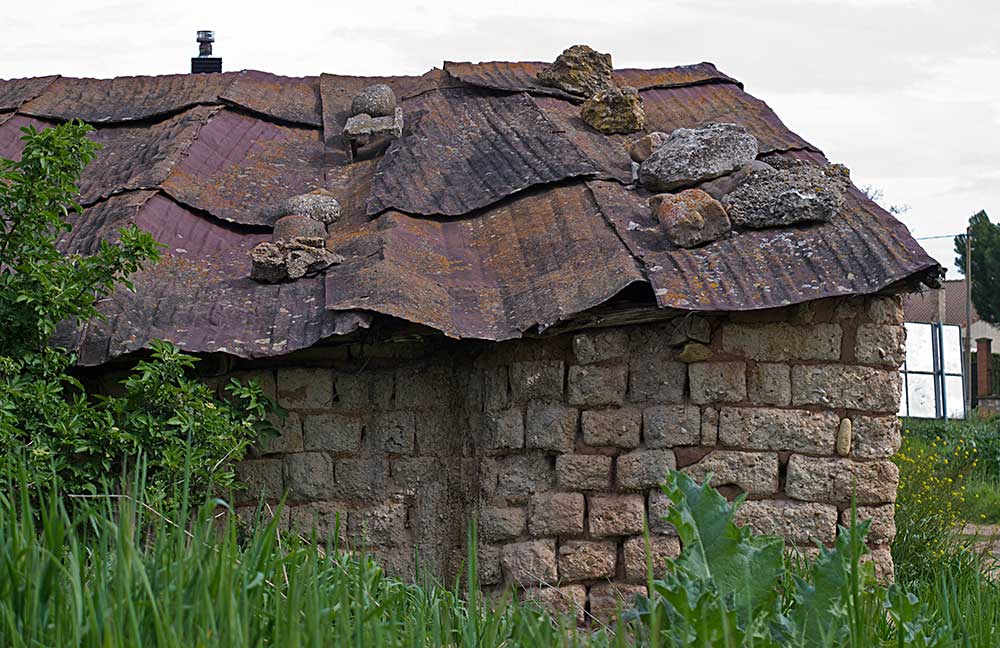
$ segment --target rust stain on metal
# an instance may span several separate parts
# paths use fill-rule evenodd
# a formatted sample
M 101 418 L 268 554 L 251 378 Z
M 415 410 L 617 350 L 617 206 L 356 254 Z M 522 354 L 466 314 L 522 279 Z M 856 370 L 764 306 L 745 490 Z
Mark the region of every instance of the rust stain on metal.
M 537 79 L 537 73 L 546 67 L 549 63 L 539 62 L 492 62 L 474 63 L 445 61 L 444 70 L 453 77 L 470 85 L 511 92 L 529 92 L 533 94 L 553 96 L 572 101 L 581 102 L 585 99 L 555 88 L 543 85 Z
M 203 126 L 184 156 L 161 185 L 162 189 L 182 203 L 208 212 L 221 219 L 247 225 L 270 226 L 272 219 L 270 208 L 280 200 L 322 187 L 326 170 L 320 131 L 313 129 L 286 126 L 223 109 Z
M 321 127 L 323 123 L 319 86 L 319 77 L 286 77 L 253 70 L 239 72 L 232 82 L 220 96 L 221 100 L 281 121 L 317 127 Z
M 901 224 L 854 188 L 848 193 L 845 207 L 832 222 L 785 228 L 735 232 L 732 237 L 690 249 L 677 248 L 667 241 L 648 207 L 649 192 L 628 190 L 617 183 L 595 181 L 588 183 L 600 207 L 635 256 L 641 260 L 660 307 L 702 311 L 738 311 L 778 307 L 833 296 L 874 293 L 901 280 L 937 266 Z
M 152 339 L 165 339 L 193 352 L 223 352 L 242 357 L 279 355 L 310 346 L 321 338 L 351 332 L 370 323 L 370 314 L 332 311 L 325 307 L 323 278 L 316 277 L 278 285 L 261 284 L 249 279 L 249 250 L 268 235 L 248 232 L 203 217 L 165 197 L 148 192 L 129 192 L 88 209 L 62 246 L 68 252 L 92 250 L 96 240 L 127 224 L 135 224 L 152 233 L 165 246 L 162 261 L 131 276 L 136 292 L 120 289 L 100 305 L 106 319 L 94 321 L 79 329 L 62 326 L 57 341 L 78 352 L 81 365 L 98 365 L 114 357 L 139 350 Z
M 18 109 L 26 102 L 41 94 L 58 76 L 53 75 L 42 77 L 0 80 L 0 112 L 13 111 Z
M 363 228 L 333 233 L 328 246 L 347 257 L 346 263 L 333 268 L 326 274 L 327 306 L 332 309 L 365 309 L 431 326 L 451 336 L 498 340 L 517 337 L 532 327 L 544 328 L 612 297 L 629 284 L 643 280 L 635 262 L 601 214 L 586 187 L 580 183 L 534 190 L 480 213 L 476 218 L 444 221 L 415 217 L 391 210 Z
M 744 126 L 758 139 L 761 153 L 803 148 L 815 151 L 819 150 L 788 129 L 767 104 L 742 91 L 737 85 L 724 83 L 685 87 L 652 89 L 641 92 L 646 118 L 646 130 L 668 132 L 681 127 L 693 127 L 712 122 L 738 123 Z
M 15 160 L 19 160 L 24 146 L 22 128 L 30 126 L 38 130 L 42 130 L 52 125 L 51 123 L 16 113 L 9 113 L 6 119 L 0 118 L 0 158 Z
M 742 88 L 742 83 L 718 70 L 713 63 L 706 62 L 696 64 L 648 70 L 638 69 L 622 69 L 614 71 L 614 79 L 618 85 L 635 87 L 640 90 L 659 88 L 681 87 L 714 83 L 730 83 Z
M 41 94 L 24 104 L 20 110 L 29 115 L 63 121 L 76 118 L 95 124 L 134 121 L 170 114 L 195 105 L 220 103 L 218 98 L 236 78 L 234 73 L 209 74 L 121 77 L 110 79 L 95 79 L 59 77 L 49 84 Z
M 427 215 L 463 215 L 532 186 L 596 172 L 595 168 L 576 146 L 558 132 L 557 128 L 527 95 L 486 95 L 474 89 L 449 89 L 427 93 L 404 103 L 409 117 L 405 137 L 393 142 L 379 164 L 368 205 L 368 215 L 374 215 L 388 209 Z
M 553 97 L 534 96 L 533 101 L 557 127 L 562 135 L 571 141 L 589 160 L 601 175 L 627 183 L 632 180 L 631 160 L 628 156 L 626 146 L 629 140 L 638 135 L 604 135 L 586 124 L 579 116 L 580 110 L 579 105 Z

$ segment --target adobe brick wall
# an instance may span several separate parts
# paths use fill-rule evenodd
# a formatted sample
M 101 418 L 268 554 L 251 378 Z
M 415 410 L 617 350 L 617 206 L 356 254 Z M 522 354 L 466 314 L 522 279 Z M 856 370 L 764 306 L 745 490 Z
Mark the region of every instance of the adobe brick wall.
M 413 577 L 416 567 L 445 578 L 461 568 L 467 522 L 478 519 L 480 579 L 487 591 L 511 586 L 555 609 L 604 617 L 623 598 L 644 590 L 643 519 L 650 521 L 654 557 L 676 556 L 681 547 L 674 531 L 660 519 L 668 503 L 655 486 L 669 467 L 701 479 L 709 473 L 725 494 L 749 493 L 738 519 L 759 531 L 779 535 L 806 554 L 814 554 L 813 540 L 831 544 L 856 492 L 860 517 L 874 519 L 870 541 L 878 573 L 891 575 L 889 544 L 894 536 L 893 507 L 899 474 L 889 459 L 900 443 L 897 413 L 904 332 L 899 298 L 830 300 L 763 312 L 699 317 L 497 344 L 453 341 L 425 344 L 340 347 L 315 353 L 293 366 L 255 370 L 290 413 L 281 434 L 240 466 L 240 476 L 251 484 L 244 504 L 261 494 L 274 500 L 287 488 L 290 501 L 282 525 L 332 533 L 335 514 L 340 512 L 343 538 L 366 543 L 393 573 Z

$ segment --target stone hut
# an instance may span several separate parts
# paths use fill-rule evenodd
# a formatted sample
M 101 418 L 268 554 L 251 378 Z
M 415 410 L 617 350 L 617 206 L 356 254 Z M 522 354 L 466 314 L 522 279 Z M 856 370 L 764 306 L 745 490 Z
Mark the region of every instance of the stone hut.
M 643 588 L 643 519 L 649 518 L 655 557 L 677 555 L 679 540 L 660 519 L 667 502 L 655 487 L 668 467 L 705 477 L 727 494 L 748 493 L 741 520 L 808 553 L 814 542 L 832 543 L 855 486 L 861 516 L 874 518 L 870 541 L 877 567 L 888 573 L 897 473 L 889 458 L 899 445 L 897 413 L 904 340 L 900 294 L 937 282 L 940 271 L 903 226 L 851 184 L 846 167 L 829 164 L 819 149 L 787 128 L 767 106 L 709 63 L 651 70 L 612 70 L 609 56 L 571 47 L 554 65 L 527 62 L 447 63 L 418 77 L 359 78 L 330 74 L 295 79 L 256 71 L 100 80 L 50 77 L 0 82 L 0 156 L 20 155 L 19 128 L 81 118 L 95 125 L 102 150 L 81 181 L 82 214 L 62 241 L 65 250 L 86 253 L 125 223 L 145 228 L 165 245 L 163 262 L 134 276 L 135 292 L 120 291 L 101 305 L 107 319 L 59 334 L 92 379 L 110 382 L 152 339 L 161 338 L 204 356 L 205 380 L 256 376 L 289 412 L 278 437 L 263 442 L 240 467 L 244 505 L 288 495 L 281 526 L 319 529 L 368 546 L 391 572 L 411 576 L 416 568 L 447 578 L 463 564 L 468 521 L 477 519 L 479 573 L 485 589 L 514 586 L 554 607 L 599 616 Z

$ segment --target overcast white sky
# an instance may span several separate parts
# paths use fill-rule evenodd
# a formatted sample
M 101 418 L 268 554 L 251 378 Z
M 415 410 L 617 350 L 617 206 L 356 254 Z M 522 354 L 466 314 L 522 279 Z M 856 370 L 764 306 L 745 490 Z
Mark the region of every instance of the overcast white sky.
M 907 204 L 911 209 L 901 217 L 918 238 L 962 231 L 970 214 L 982 208 L 1000 220 L 1000 3 L 996 0 L 627 0 L 529 0 L 395 1 L 223 0 L 181 1 L 46 0 L 43 13 L 21 2 L 5 1 L 0 8 L 0 78 L 53 74 L 102 77 L 185 72 L 197 50 L 194 31 L 214 28 L 224 70 L 259 69 L 282 74 L 420 74 L 446 60 L 550 60 L 570 44 L 583 43 L 612 54 L 615 67 L 658 67 L 708 61 L 745 83 L 747 91 L 769 103 L 789 127 L 823 150 L 831 160 L 847 163 L 858 186 L 873 185 L 884 190 L 884 204 Z M 951 240 L 922 241 L 931 255 L 952 267 Z

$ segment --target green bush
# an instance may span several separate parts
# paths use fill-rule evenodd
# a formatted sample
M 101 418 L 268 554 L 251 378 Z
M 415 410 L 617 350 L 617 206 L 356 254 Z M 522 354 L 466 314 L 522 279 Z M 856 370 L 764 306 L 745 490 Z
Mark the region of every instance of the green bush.
M 151 357 L 139 363 L 124 382 L 124 396 L 100 397 L 89 395 L 72 373 L 74 355 L 48 344 L 58 325 L 84 322 L 99 315 L 96 303 L 116 289 L 129 289 L 128 275 L 158 258 L 158 247 L 150 235 L 131 225 L 118 231 L 116 241 L 102 241 L 96 253 L 88 256 L 63 253 L 56 244 L 59 235 L 70 230 L 68 214 L 82 211 L 74 201 L 80 172 L 94 157 L 97 146 L 86 137 L 91 128 L 76 121 L 39 132 L 23 128 L 25 144 L 21 161 L 0 160 L 0 212 L 4 236 L 0 241 L 0 365 L 0 472 L 28 467 L 30 482 L 48 482 L 54 478 L 67 493 L 97 493 L 103 482 L 145 458 L 150 495 L 164 496 L 183 474 L 185 462 L 191 465 L 190 486 L 194 493 L 204 493 L 213 484 L 224 487 L 233 483 L 232 462 L 242 457 L 249 442 L 268 427 L 265 418 L 270 405 L 257 384 L 228 386 L 228 400 L 217 400 L 208 388 L 188 376 L 195 359 L 167 343 L 153 342 Z

